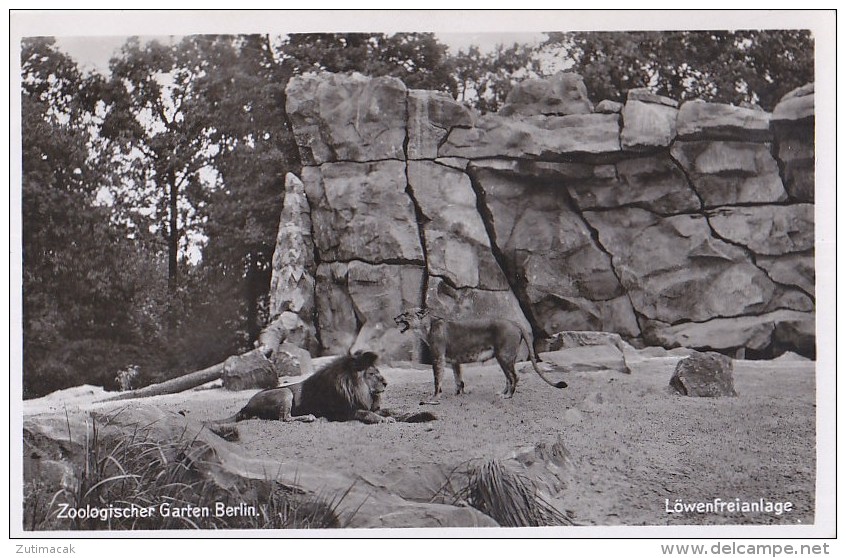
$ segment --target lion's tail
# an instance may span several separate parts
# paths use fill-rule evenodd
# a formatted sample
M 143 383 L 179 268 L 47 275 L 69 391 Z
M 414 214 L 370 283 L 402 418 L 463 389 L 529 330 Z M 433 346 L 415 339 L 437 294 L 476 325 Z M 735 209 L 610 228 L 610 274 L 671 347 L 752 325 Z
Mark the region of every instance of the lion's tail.
M 560 389 L 568 387 L 568 385 L 565 381 L 553 382 L 546 377 L 540 369 L 538 365 L 538 360 L 533 347 L 525 333 L 521 327 L 521 336 L 527 347 L 530 360 L 533 368 L 543 381 L 552 386 Z
M 234 423 L 238 422 L 238 415 L 237 413 L 229 417 L 222 419 L 211 420 L 203 421 L 203 424 L 208 426 L 228 424 Z
M 238 419 L 237 414 L 225 419 L 209 421 L 205 421 L 201 424 L 211 432 L 228 441 L 237 441 L 239 438 L 239 432 L 236 423 Z

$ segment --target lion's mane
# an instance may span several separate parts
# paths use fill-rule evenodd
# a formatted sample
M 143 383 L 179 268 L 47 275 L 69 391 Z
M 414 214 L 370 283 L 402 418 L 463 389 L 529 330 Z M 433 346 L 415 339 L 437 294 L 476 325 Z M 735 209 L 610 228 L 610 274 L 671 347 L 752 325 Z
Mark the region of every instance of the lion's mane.
M 339 421 L 351 419 L 357 410 L 379 411 L 382 396 L 377 393 L 371 393 L 371 389 L 361 373 L 374 365 L 378 355 L 371 352 L 364 352 L 339 357 L 303 381 L 299 399 L 295 402 L 294 415 L 312 414 Z

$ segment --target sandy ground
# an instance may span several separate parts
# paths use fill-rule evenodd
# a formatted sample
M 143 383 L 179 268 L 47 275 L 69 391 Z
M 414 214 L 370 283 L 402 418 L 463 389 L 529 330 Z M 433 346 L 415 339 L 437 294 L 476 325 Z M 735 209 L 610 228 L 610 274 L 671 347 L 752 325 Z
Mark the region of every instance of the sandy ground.
M 561 497 L 575 520 L 580 525 L 813 524 L 815 503 L 815 401 L 814 362 L 785 359 L 767 362 L 735 361 L 735 386 L 739 397 L 713 399 L 681 397 L 670 393 L 666 386 L 679 358 L 657 357 L 629 361 L 631 376 L 611 371 L 562 374 L 570 386 L 563 391 L 549 387 L 524 365 L 515 398 L 502 401 L 497 394 L 504 386 L 504 376 L 495 364 L 464 367 L 469 394 L 453 396 L 451 374 L 440 405 L 419 407 L 432 388 L 431 368 L 421 366 L 398 368 L 380 367 L 389 384 L 383 406 L 400 411 L 429 410 L 437 414 L 438 421 L 423 424 L 285 423 L 254 420 L 239 423 L 240 443 L 248 457 L 297 459 L 371 479 L 403 472 L 423 471 L 431 462 L 452 466 L 477 457 L 503 457 L 520 448 L 560 439 L 571 455 L 573 482 Z M 153 398 L 146 401 L 200 420 L 223 418 L 237 412 L 253 392 L 209 391 Z M 678 498 L 687 504 L 715 500 L 792 502 L 793 510 L 787 513 L 668 513 Z

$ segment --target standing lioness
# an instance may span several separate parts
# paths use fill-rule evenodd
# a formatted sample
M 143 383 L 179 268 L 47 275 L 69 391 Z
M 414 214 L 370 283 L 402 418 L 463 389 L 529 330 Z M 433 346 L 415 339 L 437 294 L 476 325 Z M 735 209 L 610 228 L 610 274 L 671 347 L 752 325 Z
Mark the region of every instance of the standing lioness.
M 451 363 L 454 372 L 456 395 L 464 393 L 465 385 L 462 377 L 461 364 L 496 358 L 506 377 L 507 384 L 501 395 L 506 398 L 511 398 L 515 391 L 518 379 L 515 369 L 515 364 L 521 343 L 525 342 L 533 368 L 545 382 L 557 388 L 566 388 L 567 384 L 563 381 L 553 383 L 544 376 L 537 364 L 536 356 L 527 336 L 520 325 L 510 320 L 492 318 L 455 321 L 449 321 L 437 316 L 431 316 L 427 309 L 415 308 L 399 315 L 393 319 L 403 333 L 411 329 L 427 344 L 432 355 L 434 376 L 434 397 L 432 403 L 436 403 L 442 391 L 440 387 L 446 362 Z

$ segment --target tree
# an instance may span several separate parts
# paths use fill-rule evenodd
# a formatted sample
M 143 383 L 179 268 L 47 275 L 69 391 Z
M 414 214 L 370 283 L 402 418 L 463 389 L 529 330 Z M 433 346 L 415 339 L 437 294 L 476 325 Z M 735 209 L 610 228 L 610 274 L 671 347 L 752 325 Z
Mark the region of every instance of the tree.
M 446 45 L 441 44 L 433 33 L 397 33 L 393 34 L 371 33 L 305 33 L 290 35 L 280 47 L 283 62 L 289 66 L 292 74 L 300 74 L 312 71 L 325 71 L 339 73 L 356 71 L 370 76 L 390 76 L 399 78 L 410 88 L 430 89 L 444 91 L 456 96 L 457 90 L 452 64 Z
M 447 50 L 447 46 L 440 43 L 433 33 L 397 33 L 385 37 L 378 48 L 381 54 L 379 67 L 372 71 L 372 75 L 388 75 L 400 78 L 408 88 L 440 90 L 449 93 L 454 97 L 458 94 L 453 72 L 453 66 Z
M 197 93 L 204 98 L 214 130 L 212 137 L 218 147 L 212 163 L 220 177 L 222 186 L 209 192 L 203 211 L 207 241 L 203 254 L 203 268 L 222 285 L 229 285 L 242 291 L 242 323 L 240 329 L 246 328 L 244 344 L 250 346 L 257 338 L 266 317 L 271 274 L 271 264 L 283 198 L 285 173 L 299 168 L 298 152 L 285 111 L 285 88 L 290 77 L 290 68 L 276 59 L 278 55 L 269 36 L 250 35 L 194 38 L 204 42 L 204 58 L 210 70 L 197 82 Z
M 499 44 L 493 52 L 483 54 L 477 46 L 471 46 L 466 52 L 462 50 L 454 57 L 453 65 L 455 70 L 458 91 L 457 98 L 483 113 L 497 111 L 504 103 L 508 94 L 515 83 L 523 79 L 541 76 L 541 60 L 537 58 L 535 48 L 515 43 L 508 47 Z
M 574 59 L 574 70 L 584 77 L 589 92 L 595 100 L 609 99 L 623 102 L 629 89 L 646 86 L 659 94 L 681 100 L 695 98 L 724 103 L 754 103 L 771 111 L 780 98 L 789 91 L 814 79 L 813 41 L 808 31 L 790 30 L 736 31 L 606 32 L 551 33 L 547 41 L 539 47 L 537 55 L 541 57 L 553 54 Z
M 135 212 L 135 219 L 142 219 L 145 213 L 151 214 L 152 223 L 165 239 L 168 258 L 167 276 L 169 292 L 174 295 L 177 287 L 179 261 L 190 238 L 187 232 L 198 233 L 196 205 L 188 194 L 202 194 L 204 177 L 200 172 L 209 167 L 209 160 L 213 153 L 209 136 L 211 130 L 206 119 L 206 108 L 194 92 L 195 81 L 205 72 L 204 63 L 198 53 L 197 44 L 189 39 L 166 45 L 156 41 L 142 43 L 137 37 L 126 42 L 118 56 L 110 61 L 111 79 L 101 84 L 101 96 L 107 111 L 102 124 L 102 136 L 113 143 L 115 159 L 123 156 L 127 181 L 112 192 L 117 199 L 130 197 L 128 204 Z
M 137 341 L 140 323 L 131 301 L 141 288 L 145 276 L 132 272 L 139 261 L 134 246 L 126 241 L 126 231 L 111 222 L 109 209 L 96 202 L 99 190 L 111 180 L 109 167 L 92 163 L 96 157 L 91 129 L 96 123 L 90 92 L 91 79 L 81 74 L 73 61 L 56 49 L 52 38 L 25 39 L 22 44 L 22 186 L 24 397 L 38 396 L 58 388 L 93 381 L 108 383 L 110 376 L 134 356 L 129 348 Z

